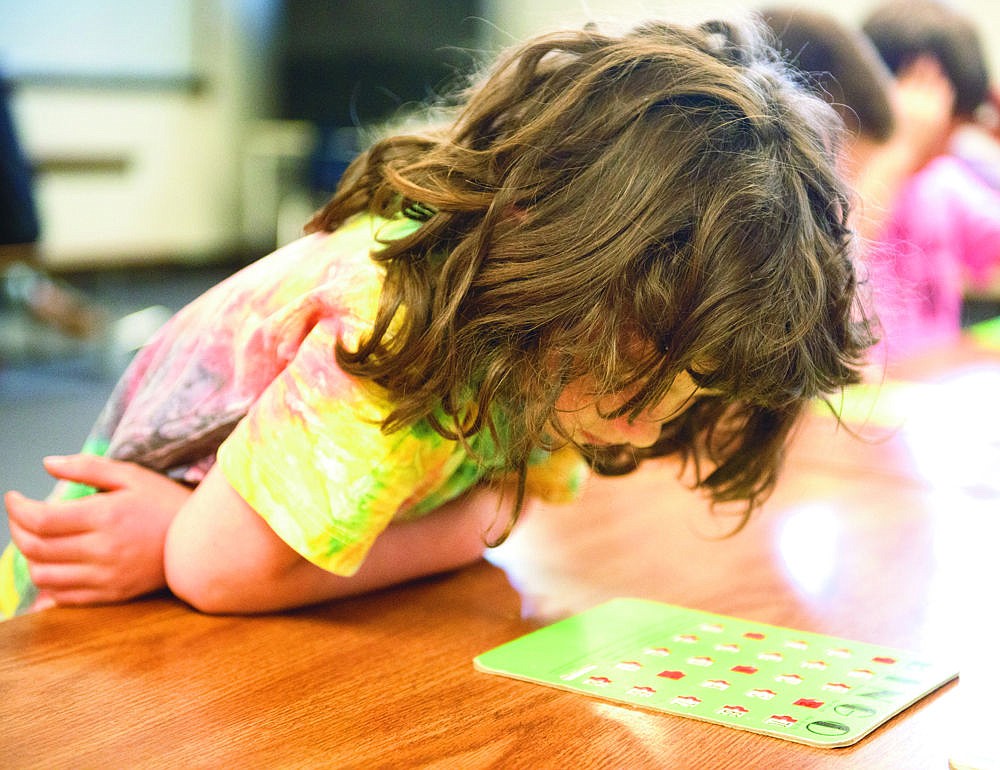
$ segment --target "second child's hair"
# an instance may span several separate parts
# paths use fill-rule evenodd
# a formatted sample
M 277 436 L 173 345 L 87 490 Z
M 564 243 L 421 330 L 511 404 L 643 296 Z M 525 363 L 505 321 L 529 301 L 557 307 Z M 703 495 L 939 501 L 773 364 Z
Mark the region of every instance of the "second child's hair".
M 807 74 L 808 81 L 815 92 L 833 106 L 852 132 L 883 143 L 891 136 L 895 127 L 891 101 L 892 75 L 874 45 L 861 31 L 842 23 L 826 12 L 809 10 L 798 7 L 769 7 L 760 10 L 759 15 L 774 33 L 778 47 L 793 66 Z
M 311 222 L 309 230 L 332 230 L 359 211 L 426 220 L 413 235 L 393 242 L 372 257 L 385 266 L 386 278 L 373 331 L 354 349 L 339 345 L 336 358 L 345 371 L 383 386 L 396 406 L 383 425 L 387 432 L 426 418 L 440 434 L 463 441 L 484 429 L 501 438 L 510 467 L 523 469 L 531 450 L 557 443 L 562 433 L 554 404 L 568 382 L 593 377 L 596 397 L 625 393 L 631 395 L 618 414 L 636 416 L 662 400 L 678 374 L 685 371 L 720 395 L 700 398 L 684 416 L 665 425 L 656 452 L 677 455 L 696 469 L 697 483 L 715 502 L 745 501 L 748 510 L 772 488 L 787 435 L 806 402 L 858 379 L 857 368 L 870 339 L 857 302 L 846 192 L 834 169 L 841 124 L 829 106 L 806 91 L 753 29 L 714 22 L 692 28 L 650 23 L 618 37 L 589 29 L 539 37 L 508 54 L 470 91 L 448 126 L 380 140 L 352 164 L 336 194 Z M 648 452 L 586 450 L 600 471 L 627 472 Z

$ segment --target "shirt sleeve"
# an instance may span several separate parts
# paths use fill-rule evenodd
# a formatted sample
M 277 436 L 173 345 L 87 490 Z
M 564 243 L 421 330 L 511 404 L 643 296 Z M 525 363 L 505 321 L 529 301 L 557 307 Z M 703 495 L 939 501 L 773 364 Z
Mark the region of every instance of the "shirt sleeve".
M 372 389 L 343 372 L 334 361 L 334 345 L 343 325 L 330 317 L 317 323 L 303 340 L 292 360 L 267 388 L 219 449 L 218 464 L 230 484 L 285 542 L 306 559 L 333 573 L 350 576 L 357 570 L 376 538 L 398 513 L 429 495 L 457 471 L 465 455 L 459 446 L 432 431 L 415 427 L 385 435 L 380 425 L 389 407 Z
M 575 501 L 579 496 L 586 480 L 590 475 L 589 465 L 575 449 L 567 446 L 551 452 L 538 451 L 532 457 L 527 470 L 526 485 L 526 494 L 540 499 L 546 502 L 563 504 Z

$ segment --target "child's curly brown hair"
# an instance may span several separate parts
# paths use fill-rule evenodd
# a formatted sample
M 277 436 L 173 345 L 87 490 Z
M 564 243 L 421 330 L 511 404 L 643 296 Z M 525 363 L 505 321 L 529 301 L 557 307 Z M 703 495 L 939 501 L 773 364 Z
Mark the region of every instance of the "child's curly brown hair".
M 830 106 L 807 92 L 753 27 L 713 22 L 690 28 L 652 22 L 617 37 L 591 29 L 540 36 L 508 54 L 468 92 L 449 125 L 380 140 L 352 164 L 335 195 L 310 223 L 310 230 L 332 230 L 359 211 L 426 219 L 420 230 L 375 254 L 387 274 L 374 329 L 355 350 L 340 345 L 335 353 L 344 370 L 384 387 L 396 406 L 383 427 L 389 431 L 425 418 L 443 435 L 463 440 L 483 429 L 503 437 L 511 469 L 524 469 L 530 451 L 559 442 L 560 427 L 553 403 L 569 382 L 588 375 L 598 382 L 598 396 L 635 392 L 618 414 L 638 414 L 660 401 L 682 370 L 719 395 L 700 398 L 683 416 L 666 424 L 654 449 L 584 448 L 599 472 L 627 472 L 646 456 L 674 453 L 695 468 L 696 482 L 715 502 L 745 501 L 747 514 L 773 487 L 787 436 L 806 403 L 856 381 L 865 350 L 872 342 L 869 322 L 859 304 L 848 218 L 848 192 L 834 168 L 842 125 Z

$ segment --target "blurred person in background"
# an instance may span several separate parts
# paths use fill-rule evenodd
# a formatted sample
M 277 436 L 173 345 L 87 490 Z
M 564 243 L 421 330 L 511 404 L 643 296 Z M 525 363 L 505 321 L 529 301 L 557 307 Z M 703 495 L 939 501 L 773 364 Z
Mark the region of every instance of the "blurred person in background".
M 894 99 L 898 132 L 911 134 L 910 152 L 891 159 L 913 170 L 888 202 L 888 216 L 872 266 L 877 288 L 888 359 L 954 339 L 959 332 L 963 296 L 970 287 L 986 287 L 1000 272 L 1000 194 L 950 150 L 958 130 L 978 124 L 979 115 L 992 96 L 985 56 L 973 21 L 939 0 L 890 0 L 875 9 L 861 27 L 895 77 Z M 868 179 L 861 192 L 878 190 L 879 179 Z
M 761 12 L 785 56 L 802 71 L 813 87 L 836 107 L 851 133 L 841 163 L 860 200 L 855 209 L 854 228 L 867 243 L 864 253 L 872 300 L 881 323 L 882 344 L 873 355 L 874 364 L 890 367 L 898 359 L 955 338 L 959 334 L 963 297 L 968 286 L 985 285 L 1000 263 L 1000 195 L 947 151 L 955 129 L 969 122 L 988 92 L 983 55 L 966 22 L 935 2 L 892 2 L 876 11 L 864 29 L 872 29 L 872 38 L 824 13 L 788 8 L 770 8 Z M 893 18 L 920 28 L 934 27 L 939 54 L 924 45 L 907 46 L 908 54 L 895 56 L 880 51 L 879 44 L 889 51 Z M 916 38 L 909 27 L 898 38 Z M 941 23 L 942 16 L 953 20 L 951 25 Z

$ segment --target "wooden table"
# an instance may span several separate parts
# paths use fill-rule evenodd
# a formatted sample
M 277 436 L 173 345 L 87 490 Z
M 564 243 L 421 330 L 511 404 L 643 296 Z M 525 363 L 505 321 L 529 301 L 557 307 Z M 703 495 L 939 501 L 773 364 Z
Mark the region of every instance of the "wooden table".
M 577 506 L 537 509 L 488 561 L 452 574 L 355 600 L 273 617 L 202 617 L 166 595 L 123 606 L 80 610 L 56 609 L 0 624 L 0 768 L 32 767 L 639 768 L 906 768 L 947 768 L 949 757 L 989 750 L 975 732 L 992 724 L 990 683 L 996 689 L 995 555 L 1000 536 L 1000 492 L 994 486 L 947 483 L 912 460 L 905 431 L 880 449 L 834 433 L 829 419 L 814 415 L 793 448 L 788 472 L 764 510 L 737 536 L 719 539 L 729 520 L 713 518 L 701 501 L 675 481 L 669 463 L 651 463 L 626 479 L 596 479 Z M 477 672 L 472 657 L 539 626 L 616 596 L 638 596 L 956 659 L 962 677 L 898 716 L 850 749 L 819 749 L 674 716 L 658 714 Z M 966 366 L 950 360 L 916 369 L 912 376 L 946 382 Z M 989 438 L 972 425 L 969 441 L 951 452 L 970 461 Z M 989 372 L 1000 366 L 1000 354 L 970 348 L 968 363 Z M 834 437 L 836 451 L 822 452 L 824 436 Z

